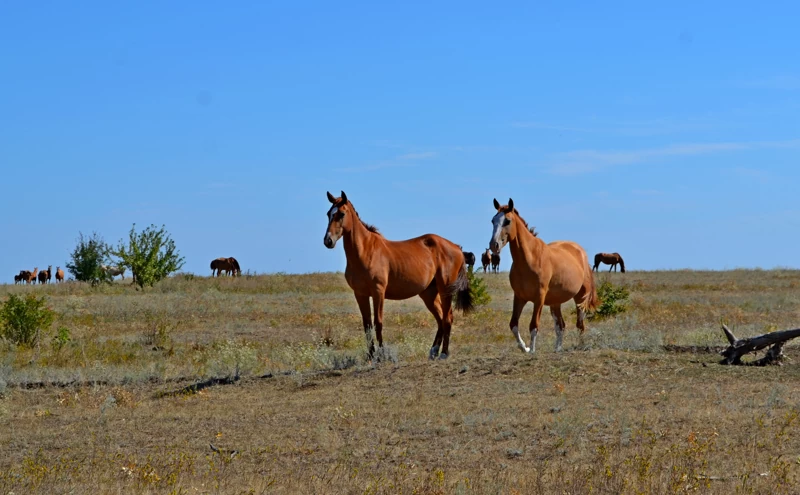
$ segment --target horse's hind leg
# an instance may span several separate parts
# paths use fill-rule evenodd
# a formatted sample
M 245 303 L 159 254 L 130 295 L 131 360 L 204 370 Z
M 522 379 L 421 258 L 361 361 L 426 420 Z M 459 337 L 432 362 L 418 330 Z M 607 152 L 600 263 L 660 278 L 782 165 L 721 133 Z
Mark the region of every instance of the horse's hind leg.
M 362 320 L 368 351 L 368 359 L 372 359 L 374 352 L 374 344 L 371 333 L 372 329 L 372 320 L 369 296 L 367 296 L 356 294 L 355 296 L 362 316 Z
M 554 321 L 554 326 L 556 335 L 556 339 L 555 350 L 558 352 L 562 351 L 563 347 L 563 335 L 565 327 L 565 322 L 563 318 L 560 305 L 550 306 L 551 315 Z
M 432 313 L 436 320 L 437 324 L 437 332 L 429 354 L 429 359 L 435 359 L 439 354 L 440 346 L 443 339 L 444 330 L 443 325 L 444 321 L 440 298 L 438 297 L 438 293 L 435 282 L 433 282 L 419 295 L 430 312 Z

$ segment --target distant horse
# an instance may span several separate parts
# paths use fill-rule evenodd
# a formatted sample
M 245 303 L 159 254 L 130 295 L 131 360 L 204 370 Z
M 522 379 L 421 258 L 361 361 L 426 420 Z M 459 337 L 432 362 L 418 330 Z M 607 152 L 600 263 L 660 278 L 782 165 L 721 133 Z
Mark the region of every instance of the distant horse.
M 224 271 L 226 275 L 230 275 L 232 272 L 234 277 L 241 272 L 238 262 L 235 258 L 231 257 L 226 258 L 222 257 L 216 259 L 211 262 L 210 267 L 212 270 L 212 276 L 219 276 Z
M 476 260 L 474 253 L 470 252 L 464 252 L 462 251 L 465 260 L 466 266 L 467 264 L 468 269 L 472 270 L 475 264 Z
M 44 271 L 39 272 L 38 275 L 38 280 L 40 284 L 45 284 L 47 280 L 47 272 L 43 270 Z
M 50 265 L 49 265 L 46 273 L 47 275 L 47 283 L 51 283 L 52 278 L 52 274 L 51 270 L 52 266 Z
M 19 271 L 20 283 L 29 283 L 30 278 L 31 276 L 31 272 L 27 270 L 23 270 Z
M 529 231 L 527 223 L 520 217 L 511 199 L 502 207 L 495 198 L 494 203 L 497 213 L 493 218 L 493 231 L 490 245 L 493 252 L 498 254 L 508 242 L 513 262 L 509 274 L 510 283 L 514 292 L 513 309 L 510 325 L 511 330 L 517 340 L 519 348 L 525 352 L 534 353 L 543 305 L 549 306 L 555 325 L 557 351 L 561 350 L 565 325 L 560 306 L 571 299 L 575 301 L 577 308 L 577 325 L 582 335 L 585 330 L 584 319 L 586 312 L 595 309 L 599 303 L 593 274 L 588 262 L 588 258 L 583 248 L 572 241 L 557 241 L 547 244 Z M 527 302 L 534 302 L 534 311 L 530 326 L 531 346 L 527 347 L 520 336 L 518 326 L 520 316 Z
M 59 267 L 57 267 L 56 274 L 56 281 L 57 283 L 65 281 L 64 280 L 64 274 L 63 270 Z
M 500 255 L 497 253 L 492 253 L 491 256 L 491 267 L 494 273 L 498 273 L 499 271 L 500 259 Z
M 21 283 L 23 280 L 23 276 L 20 272 L 20 274 L 14 275 L 14 281 L 15 285 Z
M 125 279 L 125 275 L 126 268 L 123 266 L 113 266 L 101 265 L 101 269 L 105 272 L 105 274 L 109 276 L 113 279 L 113 277 L 120 275 L 123 281 Z
M 374 344 L 369 335 L 373 323 L 370 308 L 370 297 L 374 306 L 374 328 L 379 347 L 383 347 L 382 329 L 384 300 L 405 300 L 418 294 L 437 321 L 437 332 L 429 353 L 430 359 L 446 359 L 449 353 L 449 342 L 453 319 L 453 307 L 466 313 L 473 308 L 465 259 L 459 246 L 437 235 L 429 234 L 402 241 L 391 241 L 384 238 L 376 228 L 363 222 L 343 191 L 338 199 L 328 192 L 327 197 L 332 205 L 328 211 L 328 226 L 323 240 L 326 247 L 333 250 L 338 240 L 342 238 L 347 261 L 345 272 L 346 281 L 353 291 L 361 313 L 364 330 L 369 342 L 368 355 L 370 359 L 374 356 Z
M 613 267 L 615 273 L 617 270 L 617 264 L 621 264 L 621 272 L 625 274 L 625 267 L 624 262 L 620 254 L 615 252 L 616 253 L 597 253 L 594 258 L 594 265 L 593 270 L 597 271 L 599 266 L 601 262 L 605 264 L 612 265 L 609 269 L 609 273 Z
M 37 280 L 38 271 L 38 267 L 35 267 L 34 271 L 32 272 L 25 272 L 28 274 L 27 277 L 26 283 L 30 284 L 31 283 L 36 284 Z
M 491 264 L 491 258 L 492 260 L 491 251 L 488 247 L 485 252 L 482 254 L 481 258 L 481 262 L 484 273 L 488 271 L 487 270 Z

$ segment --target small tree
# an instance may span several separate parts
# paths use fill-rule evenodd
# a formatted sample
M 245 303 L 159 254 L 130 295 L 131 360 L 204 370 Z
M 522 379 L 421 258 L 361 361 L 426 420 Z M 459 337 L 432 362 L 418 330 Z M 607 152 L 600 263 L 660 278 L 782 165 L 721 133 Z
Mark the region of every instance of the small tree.
M 615 286 L 610 280 L 606 279 L 597 288 L 597 292 L 600 303 L 595 312 L 591 315 L 591 319 L 601 319 L 611 317 L 627 311 L 629 306 L 629 300 L 630 292 L 625 286 Z
M 131 227 L 127 247 L 121 239 L 116 250 L 111 250 L 111 254 L 120 258 L 120 265 L 129 268 L 132 273 L 134 283 L 141 288 L 153 285 L 170 274 L 180 269 L 184 263 L 184 258 L 180 256 L 173 241 L 163 226 L 159 229 L 152 225 L 139 234 L 135 232 L 135 224 Z
M 23 298 L 11 293 L 8 298 L 0 307 L 0 337 L 20 346 L 32 347 L 39 341 L 41 329 L 49 329 L 55 318 L 55 313 L 47 307 L 45 297 L 38 298 L 35 294 L 29 293 Z
M 95 231 L 90 238 L 79 233 L 78 243 L 70 257 L 70 261 L 66 263 L 66 267 L 76 280 L 90 283 L 94 286 L 104 281 L 110 281 L 109 276 L 101 269 L 101 265 L 106 261 L 108 251 L 108 247 L 102 238 Z
M 469 265 L 467 273 L 472 301 L 475 306 L 480 306 L 488 304 L 491 300 L 491 296 L 488 292 L 488 288 L 484 279 L 476 276 L 473 271 L 473 267 Z

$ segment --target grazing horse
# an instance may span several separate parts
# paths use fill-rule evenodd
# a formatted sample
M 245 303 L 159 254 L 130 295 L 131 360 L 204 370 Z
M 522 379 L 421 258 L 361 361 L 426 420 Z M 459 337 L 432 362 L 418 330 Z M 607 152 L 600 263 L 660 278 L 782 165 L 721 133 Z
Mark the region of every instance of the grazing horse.
M 500 257 L 499 253 L 492 253 L 491 256 L 491 267 L 494 273 L 498 273 L 499 271 Z
M 38 273 L 38 280 L 40 284 L 45 284 L 47 280 L 47 272 L 44 270 Z
M 615 273 L 617 270 L 617 264 L 621 264 L 621 272 L 625 274 L 625 267 L 624 262 L 620 254 L 615 252 L 616 253 L 597 253 L 594 258 L 594 264 L 593 271 L 597 271 L 599 266 L 601 262 L 612 266 L 609 269 L 609 273 L 613 267 Z
M 124 274 L 127 269 L 123 266 L 113 266 L 101 265 L 101 269 L 108 275 L 112 278 L 116 276 L 121 275 L 122 280 L 124 280 L 125 276 Z
M 226 275 L 230 275 L 232 272 L 234 277 L 241 272 L 238 262 L 235 258 L 231 257 L 226 258 L 222 257 L 216 259 L 212 261 L 210 266 L 212 270 L 212 277 L 216 272 L 216 276 L 218 276 L 224 271 Z
M 361 313 L 365 333 L 369 342 L 368 355 L 371 360 L 374 354 L 374 344 L 370 336 L 373 321 L 370 309 L 370 297 L 374 307 L 374 330 L 379 346 L 383 348 L 383 309 L 385 300 L 403 300 L 418 295 L 437 321 L 437 332 L 429 354 L 430 359 L 446 359 L 449 354 L 449 342 L 453 319 L 453 301 L 456 308 L 466 313 L 473 308 L 464 256 L 458 245 L 437 235 L 429 234 L 402 241 L 391 241 L 384 238 L 376 228 L 363 222 L 343 191 L 338 199 L 328 192 L 327 197 L 332 205 L 327 213 L 328 225 L 323 241 L 327 249 L 333 249 L 338 241 L 342 237 L 347 261 L 345 272 L 346 281 L 353 291 Z
M 565 323 L 560 306 L 571 299 L 575 301 L 577 308 L 577 325 L 582 335 L 585 330 L 584 319 L 586 311 L 595 309 L 599 303 L 593 274 L 584 249 L 576 243 L 569 241 L 557 241 L 547 244 L 530 232 L 527 224 L 519 215 L 511 199 L 502 207 L 495 198 L 494 203 L 497 213 L 492 219 L 493 231 L 490 246 L 494 253 L 499 253 L 505 245 L 509 244 L 512 260 L 509 276 L 514 295 L 510 328 L 523 352 L 534 352 L 543 306 L 549 306 L 555 324 L 556 340 L 556 351 L 561 351 Z M 520 336 L 518 326 L 520 316 L 527 302 L 534 302 L 534 311 L 530 325 L 531 347 L 527 347 Z
M 63 270 L 59 267 L 57 267 L 56 274 L 56 281 L 57 283 L 65 281 L 64 280 L 64 274 Z
M 476 259 L 474 253 L 470 252 L 464 252 L 462 251 L 465 261 L 466 264 L 469 270 L 472 270 L 476 261 Z
M 488 268 L 491 264 L 492 257 L 491 255 L 491 251 L 488 247 L 485 252 L 482 254 L 481 258 L 481 262 L 484 273 L 486 273 Z

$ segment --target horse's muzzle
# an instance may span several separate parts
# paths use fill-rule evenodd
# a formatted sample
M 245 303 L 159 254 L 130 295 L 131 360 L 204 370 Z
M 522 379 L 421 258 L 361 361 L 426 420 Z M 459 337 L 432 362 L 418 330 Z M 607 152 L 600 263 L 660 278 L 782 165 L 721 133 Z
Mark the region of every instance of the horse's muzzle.
M 331 239 L 330 235 L 326 234 L 323 241 L 325 246 L 329 249 L 333 249 L 335 245 L 335 242 Z
M 489 246 L 490 250 L 495 254 L 499 254 L 500 250 L 499 243 L 494 240 L 491 240 Z

